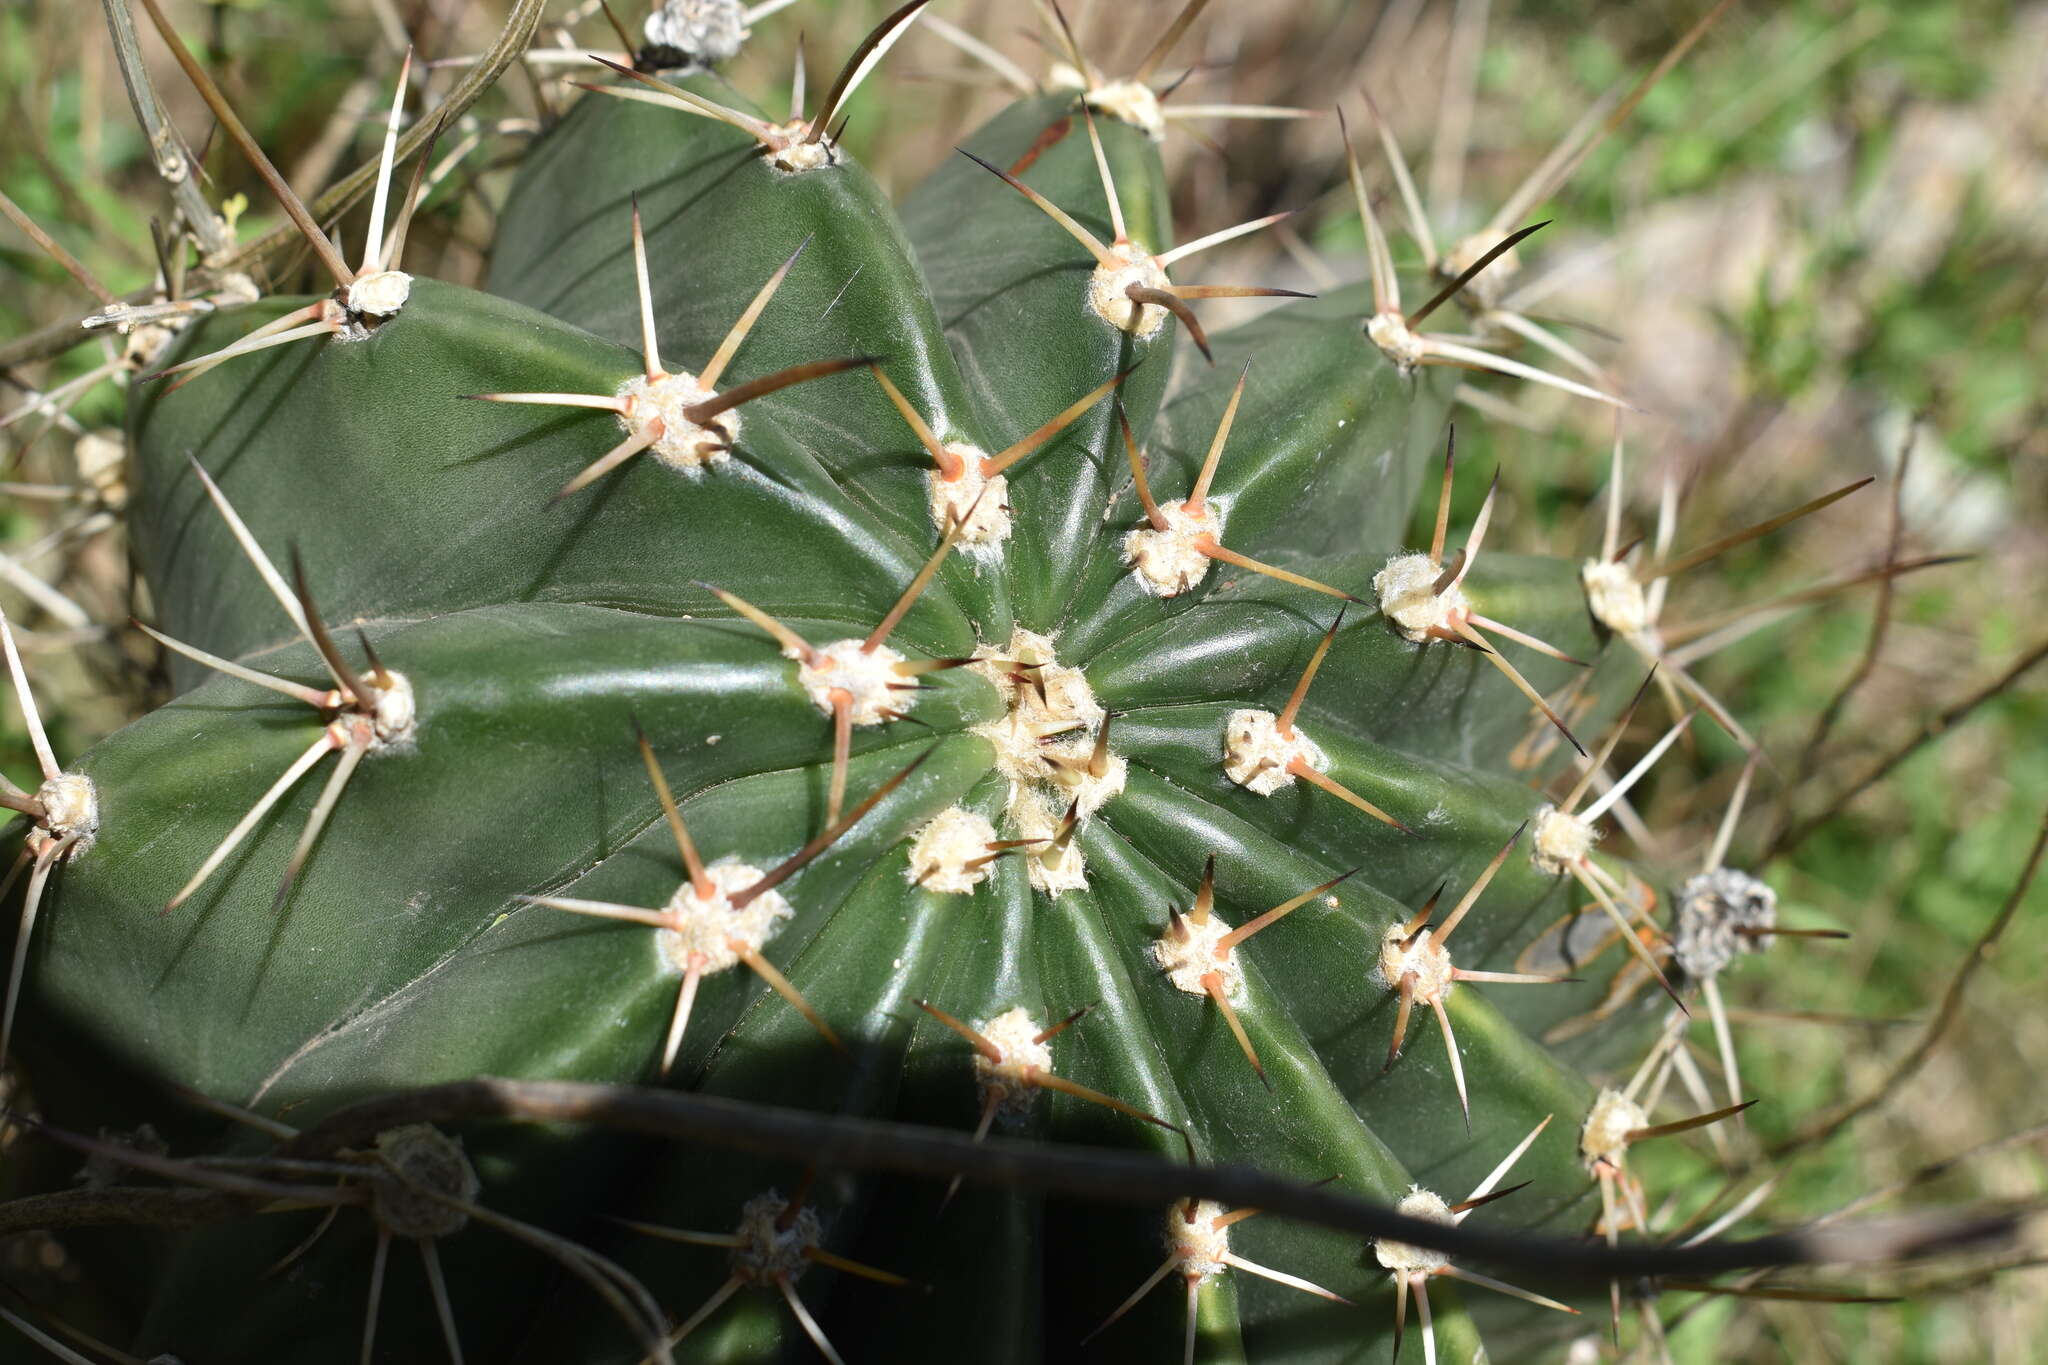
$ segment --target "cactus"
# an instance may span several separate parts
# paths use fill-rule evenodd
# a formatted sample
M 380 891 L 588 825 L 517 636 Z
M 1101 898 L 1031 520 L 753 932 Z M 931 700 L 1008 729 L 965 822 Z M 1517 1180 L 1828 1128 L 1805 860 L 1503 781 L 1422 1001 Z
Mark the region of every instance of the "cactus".
M 56 1139 L 246 1216 L 156 1234 L 120 1325 L 129 1349 L 193 1360 L 1066 1359 L 1084 1338 L 1118 1359 L 1356 1360 L 1398 1348 L 1411 1294 L 1431 1360 L 1483 1349 L 1457 1282 L 1570 1314 L 1580 1310 L 1397 1236 L 1361 1239 L 1192 1197 L 1155 1209 L 1090 1208 L 1025 1188 L 887 1174 L 562 1125 L 391 1123 L 364 1142 L 319 1146 L 320 1124 L 370 1096 L 486 1076 L 605 1083 L 971 1133 L 975 1142 L 1124 1148 L 1323 1181 L 1421 1222 L 1603 1234 L 1650 1227 L 1629 1145 L 1731 1116 L 1741 1098 L 1656 1119 L 1684 1003 L 1626 1088 L 1603 1081 L 1655 1028 L 1613 998 L 1629 976 L 1704 988 L 1728 1052 L 1714 975 L 1777 926 L 1768 888 L 1722 866 L 1740 795 L 1704 871 L 1680 889 L 1673 949 L 1651 932 L 1654 877 L 1597 848 L 1597 824 L 1690 720 L 1584 806 L 1660 653 L 1653 618 L 1616 615 L 1615 537 L 1591 563 L 1482 553 L 1493 494 L 1454 553 L 1446 360 L 1530 376 L 1533 367 L 1418 328 L 1524 235 L 1448 254 L 1438 297 L 1411 314 L 1354 154 L 1372 280 L 1208 336 L 1200 300 L 1291 291 L 1185 281 L 1197 250 L 1272 220 L 1177 240 L 1141 70 L 1021 97 L 895 207 L 836 137 L 846 101 L 926 1 L 885 19 L 810 112 L 778 123 L 705 68 L 769 9 L 671 2 L 526 158 L 498 223 L 487 293 L 403 273 L 432 139 L 398 184 L 406 77 L 390 110 L 360 267 L 295 210 L 333 289 L 181 317 L 130 392 L 126 519 L 179 695 L 63 767 L 36 727 L 45 783 L 8 803 L 29 816 L 26 895 L 0 1047 L 26 1059 Z M 1579 964 L 1530 969 L 1539 936 L 1586 911 L 1636 951 Z M 151 1124 L 176 1157 L 83 1136 Z M 145 0 L 235 138 L 262 155 Z M 1425 487 L 1436 515 L 1426 549 L 1403 544 Z M 15 691 L 34 725 L 33 682 L 5 634 Z M 1572 729 L 1621 715 L 1591 755 Z M 1590 1009 L 1611 1026 L 1545 1045 Z M 132 1256 L 112 1241 L 81 1252 L 108 1269 Z M 1542 381 L 1613 405 L 1603 389 L 1542 373 Z

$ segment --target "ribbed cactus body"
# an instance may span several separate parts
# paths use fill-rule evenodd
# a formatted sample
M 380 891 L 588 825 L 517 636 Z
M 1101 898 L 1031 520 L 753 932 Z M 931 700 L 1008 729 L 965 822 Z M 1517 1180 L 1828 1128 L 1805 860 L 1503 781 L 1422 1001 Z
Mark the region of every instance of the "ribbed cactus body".
M 777 893 L 789 908 L 760 949 L 848 1046 L 844 1057 L 745 966 L 705 973 L 670 1079 L 710 1094 L 971 1129 L 982 1105 L 973 1047 L 919 1001 L 986 1032 L 1017 1008 L 1041 1029 L 1093 1007 L 1047 1046 L 1052 1072 L 1184 1129 L 1202 1161 L 1244 1161 L 1383 1199 L 1468 1189 L 1547 1114 L 1557 1118 L 1515 1172 L 1534 1188 L 1485 1218 L 1583 1228 L 1595 1208 L 1577 1137 L 1595 1089 L 1535 1039 L 1605 988 L 1460 986 L 1446 996 L 1472 1098 L 1468 1131 L 1435 1019 L 1419 1008 L 1402 1058 L 1386 1066 L 1395 1001 L 1376 971 L 1388 934 L 1442 884 L 1454 900 L 1545 801 L 1509 756 L 1541 720 L 1472 648 L 1407 639 L 1376 611 L 1372 578 L 1395 553 L 1442 448 L 1449 384 L 1397 372 L 1364 335 L 1362 291 L 1287 305 L 1216 338 L 1211 368 L 1166 323 L 1148 341 L 1086 310 L 1093 261 L 1074 238 L 964 156 L 942 165 L 896 210 L 843 150 L 818 170 L 777 171 L 742 132 L 644 104 L 587 98 L 533 148 L 503 213 L 488 295 L 419 279 L 403 310 L 359 340 L 322 339 L 236 360 L 176 391 L 145 385 L 133 405 L 136 545 L 166 632 L 203 650 L 322 688 L 323 674 L 188 465 L 198 461 L 279 565 L 292 550 L 345 655 L 362 660 L 355 627 L 413 690 L 411 732 L 364 755 L 290 895 L 273 905 L 281 871 L 336 759 L 322 759 L 188 902 L 159 913 L 259 794 L 322 734 L 314 708 L 180 662 L 181 696 L 82 758 L 104 801 L 100 841 L 61 870 L 31 956 L 30 1008 L 103 1059 L 301 1124 L 364 1094 L 481 1074 L 648 1082 L 658 1071 L 683 969 L 648 925 L 579 918 L 520 897 L 566 897 L 654 910 L 692 892 L 633 738 L 642 729 L 705 859 L 769 870 L 827 827 L 834 735 L 798 659 L 703 586 L 737 594 L 818 646 L 867 636 L 937 546 L 931 457 L 864 366 L 745 404 L 732 450 L 692 471 L 640 454 L 569 497 L 555 492 L 626 433 L 612 412 L 476 402 L 486 392 L 616 394 L 644 369 L 629 219 L 638 197 L 662 362 L 695 374 L 769 275 L 802 248 L 722 379 L 725 387 L 816 359 L 871 357 L 940 439 L 998 453 L 1124 370 L 1127 381 L 1006 472 L 1007 542 L 957 548 L 885 643 L 910 661 L 979 655 L 1002 662 L 915 674 L 896 718 L 852 727 L 847 805 L 922 764 Z M 968 1186 L 941 1216 L 934 1184 L 839 1174 L 820 1155 L 821 1246 L 930 1285 L 922 1294 L 810 1266 L 802 1295 L 849 1360 L 1062 1360 L 1161 1260 L 1160 1218 Z M 726 1252 L 647 1238 L 606 1218 L 730 1232 L 750 1198 L 803 1179 L 785 1163 L 549 1130 L 470 1137 L 485 1200 L 617 1258 L 681 1318 L 728 1276 Z M 307 1228 L 285 1221 L 174 1236 L 146 1282 L 139 1349 L 212 1359 L 354 1360 L 370 1224 L 352 1214 L 287 1277 L 250 1288 Z M 1313 1362 L 1383 1358 L 1390 1280 L 1369 1246 L 1273 1219 L 1231 1225 L 1241 1255 L 1355 1300 L 1346 1308 L 1229 1268 L 1198 1297 L 1199 1359 Z M 581 1284 L 474 1228 L 444 1240 L 451 1296 L 472 1359 L 627 1360 L 636 1348 Z M 1223 546 L 1357 596 L 1352 604 L 1221 560 L 1166 597 L 1132 569 L 1128 537 L 1145 526 L 1116 411 L 1121 402 L 1160 504 L 1182 505 L 1246 363 L 1245 389 L 1207 495 Z M 1017 103 L 965 142 L 1109 240 L 1112 226 L 1077 102 L 1051 94 Z M 1584 659 L 1600 650 L 1572 563 L 1488 553 L 1461 587 L 1489 613 Z M 1176 987 L 1159 953 L 1214 858 L 1214 917 L 1236 926 L 1354 868 L 1356 874 L 1235 947 L 1228 992 L 1262 1078 L 1211 998 Z M 1450 944 L 1458 966 L 1504 970 L 1580 897 L 1532 863 L 1524 840 Z M 1229 772 L 1234 716 L 1280 713 L 1340 606 L 1349 607 L 1296 718 L 1329 777 L 1407 828 L 1385 824 L 1303 778 Z M 996 1136 L 1188 1151 L 1174 1133 L 1071 1095 L 1038 1092 L 997 1114 Z M 807 1359 L 813 1348 L 779 1296 L 750 1285 L 677 1349 L 684 1360 Z M 1130 238 L 1159 253 L 1177 236 L 1154 143 L 1106 118 L 1099 130 Z M 1005 842 L 959 892 L 919 882 L 920 835 L 957 808 Z M 1179 1360 L 1185 1296 L 1175 1275 L 1091 1347 L 1110 1359 Z M 1092 697 L 1073 727 L 1028 737 L 1063 760 L 1020 780 L 1013 720 L 1068 669 Z M 418 1276 L 393 1272 L 379 1358 L 433 1361 L 444 1351 Z M 277 300 L 206 319 L 167 361 L 213 349 L 303 301 Z M 1480 1349 L 1452 1291 L 1436 1291 L 1436 1349 L 1458 1361 Z M 1086 807 L 1102 716 L 1121 788 Z M 107 1124 L 151 1113 L 141 1093 L 78 1102 Z M 1579 670 L 1524 652 L 1523 672 L 1549 692 Z M 1596 675 L 1611 704 L 1637 680 L 1620 664 Z M 737 104 L 715 76 L 684 84 Z

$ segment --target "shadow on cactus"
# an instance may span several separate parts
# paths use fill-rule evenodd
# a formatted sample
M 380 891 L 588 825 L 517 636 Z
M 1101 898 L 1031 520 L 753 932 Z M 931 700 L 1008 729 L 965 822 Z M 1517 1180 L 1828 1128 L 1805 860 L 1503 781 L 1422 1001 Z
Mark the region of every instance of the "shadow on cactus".
M 130 401 L 130 531 L 180 693 L 61 771 L 37 731 L 47 782 L 5 800 L 32 821 L 8 1025 L 51 1129 L 107 1172 L 91 1205 L 31 1204 L 18 1219 L 152 1225 L 149 1262 L 105 1327 L 130 1351 L 196 1361 L 956 1359 L 1369 1360 L 1399 1349 L 1412 1294 L 1426 1360 L 1483 1350 L 1453 1280 L 1573 1314 L 1607 1288 L 1669 1265 L 1797 1264 L 1844 1247 L 1789 1239 L 1711 1262 L 1619 1240 L 1654 1228 L 1629 1144 L 1720 1122 L 1743 1107 L 1702 1104 L 1677 1013 L 1623 1089 L 1541 1039 L 1591 1011 L 1609 1059 L 1651 1036 L 1625 980 L 1674 960 L 1706 993 L 1728 1055 L 1714 973 L 1779 926 L 1714 851 L 1667 932 L 1649 876 L 1598 850 L 1596 826 L 1679 732 L 1609 782 L 1627 713 L 1592 757 L 1570 729 L 1613 714 L 1641 676 L 1580 564 L 1480 553 L 1493 499 L 1453 551 L 1448 450 L 1432 544 L 1406 553 L 1401 530 L 1449 432 L 1439 360 L 1532 375 L 1493 351 L 1411 330 L 1514 245 L 1503 235 L 1410 316 L 1354 156 L 1374 282 L 1208 336 L 1191 303 L 1289 289 L 1176 283 L 1167 269 L 1272 217 L 1174 246 L 1153 76 L 1201 4 L 1189 4 L 1128 82 L 1102 78 L 1059 22 L 1077 79 L 1020 97 L 895 207 L 836 139 L 848 99 L 926 4 L 904 4 L 858 47 L 811 116 L 776 122 L 704 67 L 777 6 L 667 3 L 646 24 L 647 47 L 550 127 L 526 157 L 497 226 L 488 294 L 399 271 L 408 222 L 433 186 L 431 137 L 394 198 L 409 65 L 389 111 L 361 268 L 350 269 L 145 0 L 220 118 L 278 188 L 336 289 L 190 317 Z M 406 1096 L 483 1077 L 595 1086 L 461 1091 L 488 1104 L 442 1114 Z M 1637 954 L 1622 974 L 1578 952 L 1572 929 L 1592 914 Z M 1210 1196 L 1252 1167 L 1292 1214 Z M 1129 1171 L 1123 1206 L 1078 1198 L 1089 1169 Z M 1516 1284 L 1454 1260 L 1458 1247 L 1504 1251 Z M 122 1249 L 81 1233 L 76 1253 L 98 1272 L 126 1264 Z M 151 1126 L 170 1153 L 82 1134 Z M 736 1116 L 796 1126 L 764 1144 Z M 425 1275 L 386 1273 L 409 1240 Z

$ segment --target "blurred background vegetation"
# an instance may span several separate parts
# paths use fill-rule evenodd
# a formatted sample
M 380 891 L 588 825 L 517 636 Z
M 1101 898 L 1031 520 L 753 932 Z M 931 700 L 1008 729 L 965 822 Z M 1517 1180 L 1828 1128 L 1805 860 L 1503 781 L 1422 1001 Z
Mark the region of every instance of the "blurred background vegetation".
M 1541 304 L 1645 412 L 1628 418 L 1627 534 L 1652 529 L 1662 479 L 1681 486 L 1679 545 L 1700 544 L 1868 473 L 1878 484 L 1681 582 L 1667 618 L 1679 621 L 1915 553 L 1961 552 L 1973 559 L 1808 607 L 1712 657 L 1702 679 L 1755 732 L 1769 755 L 1730 860 L 1772 880 L 1788 923 L 1853 930 L 1849 943 L 1785 943 L 1730 975 L 1744 1070 L 1763 1101 L 1749 1116 L 1749 1160 L 1782 1176 L 1767 1210 L 1773 1222 L 1823 1215 L 1871 1192 L 1950 1199 L 2038 1197 L 2047 1185 L 2048 1106 L 2030 1061 L 2048 1056 L 2048 942 L 2034 924 L 2048 897 L 2038 886 L 1911 1077 L 1887 1084 L 2013 889 L 2048 804 L 2048 672 L 2042 659 L 2048 529 L 2048 4 L 1743 0 L 1541 213 L 1556 222 L 1523 249 Z M 1195 67 L 1179 99 L 1330 106 L 1369 90 L 1407 148 L 1446 241 L 1476 226 L 1599 94 L 1646 68 L 1706 7 L 1692 0 L 1591 7 L 1540 0 L 1221 0 L 1175 53 Z M 482 50 L 503 14 L 492 0 L 166 0 L 254 131 L 304 196 L 372 155 L 404 32 L 431 58 Z M 75 753 L 159 696 L 154 660 L 120 624 L 136 608 L 124 545 L 80 504 L 21 496 L 16 483 L 76 485 L 78 438 L 120 428 L 123 393 L 103 384 L 55 424 L 33 414 L 0 432 L 12 497 L 0 498 L 0 604 L 24 628 L 60 752 Z M 93 3 L 0 1 L 0 187 L 118 293 L 150 282 L 150 218 L 166 210 Z M 2039 1246 L 1900 1283 L 1902 1306 L 1837 1308 L 1715 1300 L 1684 1316 L 1671 1344 L 1679 1360 L 2036 1361 L 2048 1328 Z M 1167 143 L 1185 235 L 1291 208 L 1289 227 L 1204 258 L 1202 277 L 1313 287 L 1365 273 L 1333 119 L 1183 125 Z M 1491 546 L 1580 556 L 1597 549 L 1613 424 L 1604 408 L 1489 380 L 1484 411 L 1460 410 L 1460 462 L 1504 471 Z M 1002 80 L 929 32 L 915 29 L 854 104 L 848 143 L 886 183 L 907 188 L 1011 95 Z M 465 152 L 432 198 L 408 265 L 449 280 L 479 280 L 493 212 L 524 142 L 567 104 L 588 67 L 538 63 L 509 77 L 463 123 Z M 1700 858 L 1743 759 L 1733 742 L 1704 724 L 1637 803 L 1658 841 L 1639 856 L 1681 876 Z M 800 0 L 761 27 L 727 76 L 770 108 L 786 97 L 798 41 L 816 62 L 813 88 L 885 8 L 881 0 Z M 11 226 L 0 225 L 0 345 L 90 309 L 91 299 Z M 1178 5 L 1167 0 L 1072 0 L 1084 47 L 1110 73 L 1129 67 Z M 1039 75 L 1052 60 L 1034 14 L 1017 0 L 941 0 L 933 9 Z M 105 360 L 97 343 L 0 370 L 0 415 Z M 204 158 L 217 201 L 245 194 L 245 241 L 277 215 L 217 136 Z M 604 21 L 563 0 L 541 44 L 618 49 Z M 1723 1190 L 1694 1157 L 1671 1155 L 1674 1225 Z M 205 111 L 165 60 L 157 81 L 188 141 L 209 144 Z M 0 769 L 22 777 L 33 764 L 11 707 L 0 735 Z M 83 626 L 19 584 L 32 576 L 82 607 Z M 1880 1090 L 1883 1100 L 1845 1126 L 1822 1123 L 1836 1105 Z M 1387 167 L 1361 136 L 1375 195 L 1391 196 Z M 1469 518 L 1483 480 L 1460 491 Z M 1642 740 L 1665 722 L 1646 706 Z

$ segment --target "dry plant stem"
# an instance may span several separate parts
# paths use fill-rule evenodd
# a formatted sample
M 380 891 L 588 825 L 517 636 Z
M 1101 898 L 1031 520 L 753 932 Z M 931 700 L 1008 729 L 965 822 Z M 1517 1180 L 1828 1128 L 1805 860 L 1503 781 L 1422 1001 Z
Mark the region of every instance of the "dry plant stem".
M 354 275 L 308 209 L 299 202 L 211 78 L 183 42 L 156 0 L 141 0 L 161 38 L 224 129 L 272 191 L 289 218 L 338 284 L 345 287 L 353 282 Z
M 1709 1274 L 1761 1266 L 1890 1263 L 2003 1243 L 2017 1228 L 2017 1215 L 2000 1207 L 1960 1214 L 1865 1221 L 1826 1231 L 1796 1230 L 1749 1240 L 1673 1248 L 1494 1232 L 1406 1217 L 1381 1204 L 1239 1166 L 1201 1167 L 1123 1150 L 1025 1143 L 993 1138 L 977 1144 L 968 1134 L 913 1125 L 757 1105 L 699 1094 L 588 1083 L 479 1078 L 369 1099 L 336 1112 L 280 1149 L 281 1156 L 318 1158 L 374 1140 L 375 1134 L 413 1121 L 440 1124 L 492 1118 L 537 1122 L 575 1122 L 746 1151 L 760 1157 L 852 1169 L 889 1170 L 938 1178 L 952 1174 L 998 1186 L 1055 1191 L 1078 1198 L 1154 1208 L 1187 1198 L 1215 1200 L 1366 1237 L 1391 1238 L 1442 1253 L 1593 1281 L 1619 1274 Z
M 495 42 L 434 109 L 435 118 L 420 118 L 398 138 L 396 157 L 400 162 L 416 153 L 437 128 L 453 122 L 481 97 L 525 50 L 539 24 L 547 0 L 512 0 L 507 19 Z M 81 329 L 82 321 L 99 308 L 65 318 L 0 346 L 0 371 L 62 353 L 88 337 Z M 252 268 L 302 244 L 296 227 L 287 222 L 191 276 L 187 293 L 204 293 L 225 271 Z M 375 184 L 382 160 L 380 151 L 306 206 L 316 222 L 329 222 L 343 213 Z M 155 289 L 145 287 L 122 295 L 122 302 L 140 304 L 154 301 Z
M 208 201 L 199 180 L 194 159 L 159 102 L 140 48 L 129 0 L 102 0 L 114 53 L 134 113 L 148 143 L 153 164 L 168 185 L 184 225 L 199 244 L 203 262 L 209 267 L 218 265 L 234 252 L 234 240 L 226 225 Z
M 1981 970 L 2025 900 L 2048 847 L 2048 814 L 2044 814 L 2041 826 L 2011 895 L 1977 940 L 1952 979 L 1935 1014 L 1909 1052 L 1896 1063 L 1884 1080 L 1863 1096 L 1819 1118 L 1771 1149 L 1769 1155 L 1775 1160 L 1836 1135 L 1856 1119 L 1886 1102 L 1919 1072 L 1957 1020 L 1970 983 Z
M 196 1227 L 248 1214 L 248 1201 L 212 1190 L 114 1186 L 101 1189 L 78 1189 L 25 1197 L 0 1204 L 0 1238 L 36 1230 L 51 1230 L 68 1227 L 118 1225 L 167 1228 Z
M 2048 1124 L 2040 1124 L 1972 1147 L 1958 1154 L 1923 1165 L 1900 1180 L 1861 1195 L 1815 1221 L 1816 1226 L 1837 1222 L 1864 1209 L 1942 1177 L 1965 1163 L 2001 1150 L 2034 1144 L 2048 1137 Z
M 1818 829 L 1836 818 L 1843 809 L 1929 742 L 1938 739 L 1978 708 L 2009 689 L 2017 680 L 2048 657 L 2048 637 L 2034 645 L 1989 684 L 1925 722 L 1915 734 L 1851 782 L 1816 815 L 1795 825 L 1788 814 L 1786 823 L 1758 864 L 1767 864 L 1788 853 Z
M 1816 721 L 1800 759 L 1791 771 L 1815 772 L 1818 753 L 1851 698 L 1873 674 L 1885 644 L 1896 594 L 1895 577 L 1888 575 L 1879 580 L 1874 617 L 1866 647 L 1857 667 L 1832 697 Z M 1898 562 L 1903 540 L 1903 493 L 1922 418 L 1916 413 L 1902 440 L 1893 473 L 1885 565 L 1890 566 Z
M 111 307 L 116 303 L 115 296 L 66 249 L 38 225 L 5 194 L 0 192 L 0 212 L 14 222 L 18 228 L 61 267 L 82 287 L 104 305 Z

